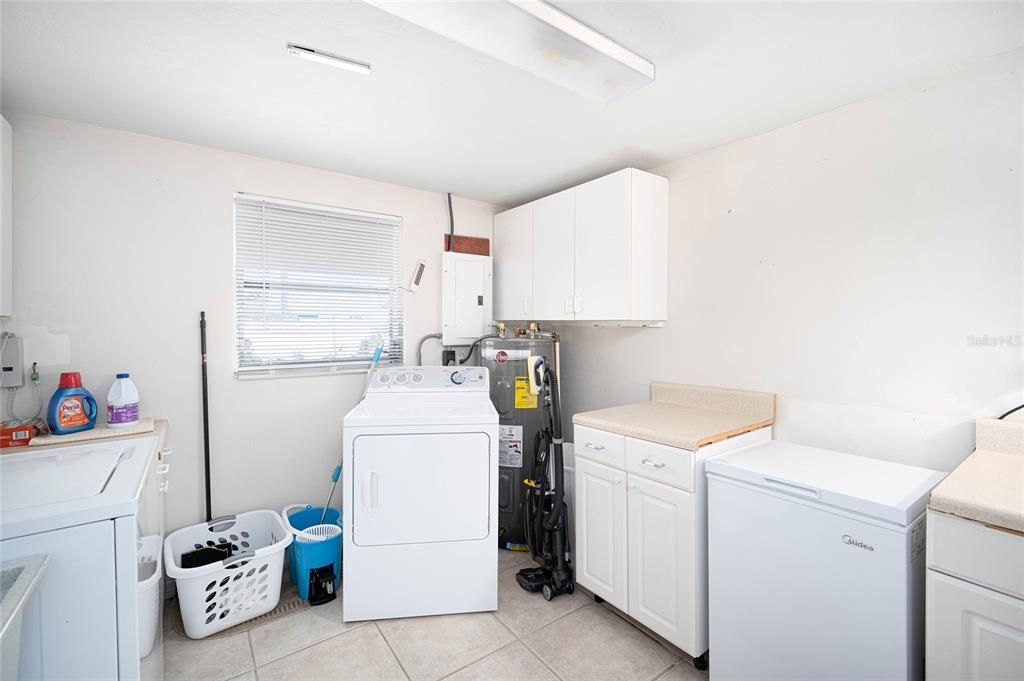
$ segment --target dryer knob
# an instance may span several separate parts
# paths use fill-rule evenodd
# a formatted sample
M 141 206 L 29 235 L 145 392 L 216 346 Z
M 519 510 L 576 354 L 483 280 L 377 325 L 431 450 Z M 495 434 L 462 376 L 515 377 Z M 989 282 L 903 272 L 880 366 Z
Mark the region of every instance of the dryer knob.
M 465 379 L 464 375 L 458 371 L 453 371 L 450 376 L 450 379 L 453 384 L 460 385 L 464 383 Z

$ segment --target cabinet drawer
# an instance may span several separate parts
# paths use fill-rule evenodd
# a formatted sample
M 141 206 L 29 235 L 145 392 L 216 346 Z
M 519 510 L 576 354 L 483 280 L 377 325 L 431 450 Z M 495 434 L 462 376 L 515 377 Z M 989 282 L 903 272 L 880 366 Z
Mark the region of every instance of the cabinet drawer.
M 690 491 L 694 490 L 693 452 L 643 440 L 627 437 L 625 445 L 626 453 L 626 468 L 628 472 L 642 476 Z
M 625 436 L 579 425 L 575 425 L 575 455 L 622 469 L 625 469 Z
M 1024 571 L 1020 569 L 1024 562 L 1024 537 L 1008 531 L 991 528 L 981 523 L 936 512 L 930 510 L 927 515 L 927 559 L 928 567 L 1019 598 L 1024 598 Z

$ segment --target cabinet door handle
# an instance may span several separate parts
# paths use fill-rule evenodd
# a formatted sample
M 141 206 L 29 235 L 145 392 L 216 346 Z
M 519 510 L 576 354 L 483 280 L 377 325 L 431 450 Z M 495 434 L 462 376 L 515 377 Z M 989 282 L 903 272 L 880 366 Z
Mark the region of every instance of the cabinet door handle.
M 160 492 L 165 493 L 169 490 L 169 486 L 170 482 L 169 480 L 162 481 L 158 488 Z
M 155 474 L 158 475 L 165 475 L 169 472 L 170 466 L 169 464 L 161 464 L 156 467 Z
M 656 469 L 660 469 L 665 467 L 667 465 L 664 463 L 656 463 L 644 457 L 641 462 L 642 464 Z
M 585 447 L 596 451 L 600 451 L 605 449 L 605 445 L 596 445 L 592 443 L 588 442 L 586 444 L 585 442 Z
M 523 300 L 523 312 L 526 316 L 530 314 L 529 306 L 530 298 L 528 297 L 524 297 Z
M 159 459 L 162 460 L 168 458 L 172 455 L 173 451 L 172 447 L 166 447 L 159 450 Z

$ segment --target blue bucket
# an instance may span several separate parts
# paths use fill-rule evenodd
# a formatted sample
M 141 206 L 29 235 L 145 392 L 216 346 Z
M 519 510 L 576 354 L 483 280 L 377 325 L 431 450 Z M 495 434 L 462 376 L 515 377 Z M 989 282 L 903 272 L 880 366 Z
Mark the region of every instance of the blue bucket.
M 333 563 L 335 578 L 335 591 L 341 575 L 341 534 L 328 539 L 314 542 L 303 541 L 298 537 L 288 546 L 289 576 L 292 582 L 297 587 L 300 598 L 308 600 L 310 571 Z M 318 507 L 297 505 L 284 508 L 282 513 L 287 527 L 294 532 L 305 530 L 320 523 L 323 507 Z M 324 520 L 324 524 L 335 524 L 342 528 L 341 512 L 334 508 L 329 508 Z

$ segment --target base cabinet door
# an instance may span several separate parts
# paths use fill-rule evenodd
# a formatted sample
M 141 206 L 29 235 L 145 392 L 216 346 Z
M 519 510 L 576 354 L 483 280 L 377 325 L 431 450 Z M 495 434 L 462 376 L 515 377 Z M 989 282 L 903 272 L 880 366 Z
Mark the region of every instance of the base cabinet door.
M 694 624 L 695 606 L 692 586 L 694 578 L 694 494 L 633 475 L 629 475 L 627 486 L 628 512 L 628 534 L 629 615 L 633 617 L 687 652 L 699 654 L 704 651 L 694 651 Z
M 1024 678 L 1024 601 L 931 570 L 927 570 L 926 677 L 930 681 L 1007 681 Z
M 582 458 L 576 458 L 575 487 L 576 580 L 581 585 L 619 609 L 626 611 L 628 602 L 627 585 L 626 506 L 626 473 Z

